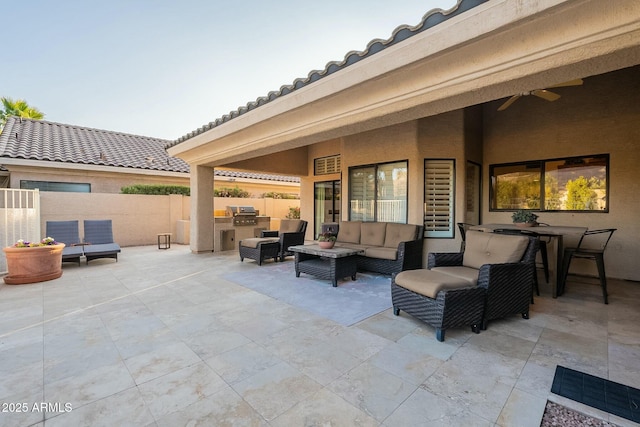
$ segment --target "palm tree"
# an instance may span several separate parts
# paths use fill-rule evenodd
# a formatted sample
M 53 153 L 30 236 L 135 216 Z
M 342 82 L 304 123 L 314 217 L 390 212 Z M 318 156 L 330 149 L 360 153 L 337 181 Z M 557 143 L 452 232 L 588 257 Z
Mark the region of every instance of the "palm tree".
M 19 99 L 14 101 L 14 100 L 8 97 L 2 97 L 0 100 L 2 103 L 2 109 L 0 109 L 0 133 L 10 116 L 14 116 L 39 120 L 44 118 L 44 114 L 35 107 L 29 106 L 26 100 Z

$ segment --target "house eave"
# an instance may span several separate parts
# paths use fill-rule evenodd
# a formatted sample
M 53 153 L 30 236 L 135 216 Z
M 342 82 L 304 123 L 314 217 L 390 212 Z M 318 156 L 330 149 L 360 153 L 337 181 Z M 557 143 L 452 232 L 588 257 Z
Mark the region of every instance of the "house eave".
M 326 140 L 495 100 L 520 92 L 550 85 L 577 78 L 606 72 L 640 63 L 640 4 L 635 0 L 621 0 L 613 7 L 598 0 L 542 0 L 527 2 L 498 0 L 485 3 L 286 96 L 274 100 L 223 124 L 167 149 L 171 156 L 179 157 L 192 165 L 222 166 L 229 163 L 315 143 Z
M 190 173 L 173 172 L 134 168 L 116 167 L 110 166 L 81 164 L 75 163 L 42 161 L 26 159 L 10 158 L 4 157 L 0 159 L 0 164 L 8 166 L 33 167 L 51 169 L 67 169 L 69 170 L 108 173 L 129 174 L 155 176 L 160 176 L 178 178 L 188 178 Z

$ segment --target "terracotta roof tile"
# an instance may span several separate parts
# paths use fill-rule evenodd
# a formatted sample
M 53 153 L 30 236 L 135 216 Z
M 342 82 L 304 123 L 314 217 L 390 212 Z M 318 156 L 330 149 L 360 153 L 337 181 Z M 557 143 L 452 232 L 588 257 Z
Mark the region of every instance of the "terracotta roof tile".
M 189 165 L 181 159 L 169 156 L 165 149 L 168 140 L 109 131 L 39 120 L 10 117 L 0 135 L 0 163 L 2 158 L 8 158 L 118 167 L 151 170 L 162 172 L 170 172 L 189 173 Z M 298 177 L 256 173 L 216 170 L 215 174 L 219 176 L 256 179 L 285 182 L 300 182 Z

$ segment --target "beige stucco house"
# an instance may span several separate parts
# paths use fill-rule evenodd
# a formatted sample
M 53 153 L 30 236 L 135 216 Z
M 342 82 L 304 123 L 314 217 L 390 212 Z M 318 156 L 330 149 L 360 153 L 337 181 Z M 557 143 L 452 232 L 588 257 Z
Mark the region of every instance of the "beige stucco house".
M 425 225 L 424 252 L 458 250 L 460 241 L 455 222 L 508 223 L 515 208 L 535 209 L 543 223 L 618 229 L 606 252 L 608 276 L 640 281 L 640 271 L 635 264 L 640 251 L 640 198 L 640 36 L 640 3 L 636 0 L 462 0 L 451 11 L 430 11 L 416 27 L 400 26 L 388 40 L 373 40 L 364 52 L 356 52 L 264 97 L 167 145 L 168 153 L 189 163 L 192 192 L 191 248 L 193 252 L 212 251 L 211 194 L 215 168 L 230 168 L 300 176 L 302 217 L 310 222 L 307 238 L 313 238 L 321 220 L 384 220 L 383 208 L 390 199 L 400 204 L 399 212 L 391 220 Z M 326 200 L 317 194 L 327 184 L 340 190 L 329 219 L 317 206 Z M 588 201 L 580 206 L 572 205 L 569 187 L 586 175 Z M 518 188 L 508 198 L 502 185 L 515 185 L 524 176 L 530 189 Z M 439 184 L 447 187 L 441 207 L 435 204 Z

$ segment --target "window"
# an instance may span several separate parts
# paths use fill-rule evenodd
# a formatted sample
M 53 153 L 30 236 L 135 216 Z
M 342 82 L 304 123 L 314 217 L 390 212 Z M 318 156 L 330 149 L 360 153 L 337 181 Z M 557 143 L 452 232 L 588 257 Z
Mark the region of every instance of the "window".
M 591 156 L 576 157 L 491 166 L 490 171 L 491 178 L 490 201 L 491 210 L 505 210 L 528 209 L 544 211 L 587 211 L 608 212 L 608 189 L 609 155 L 595 155 Z
M 408 162 L 403 160 L 398 162 L 388 163 L 359 167 L 349 168 L 349 219 L 353 221 L 371 221 L 407 223 L 407 180 Z
M 425 164 L 424 181 L 424 221 L 425 237 L 448 238 L 454 238 L 454 203 L 455 173 L 455 161 L 448 159 L 442 160 L 430 159 L 426 159 L 424 163 Z
M 20 180 L 20 189 L 38 189 L 41 191 L 70 192 L 74 192 L 91 193 L 91 184 L 87 183 L 56 182 L 38 181 Z

